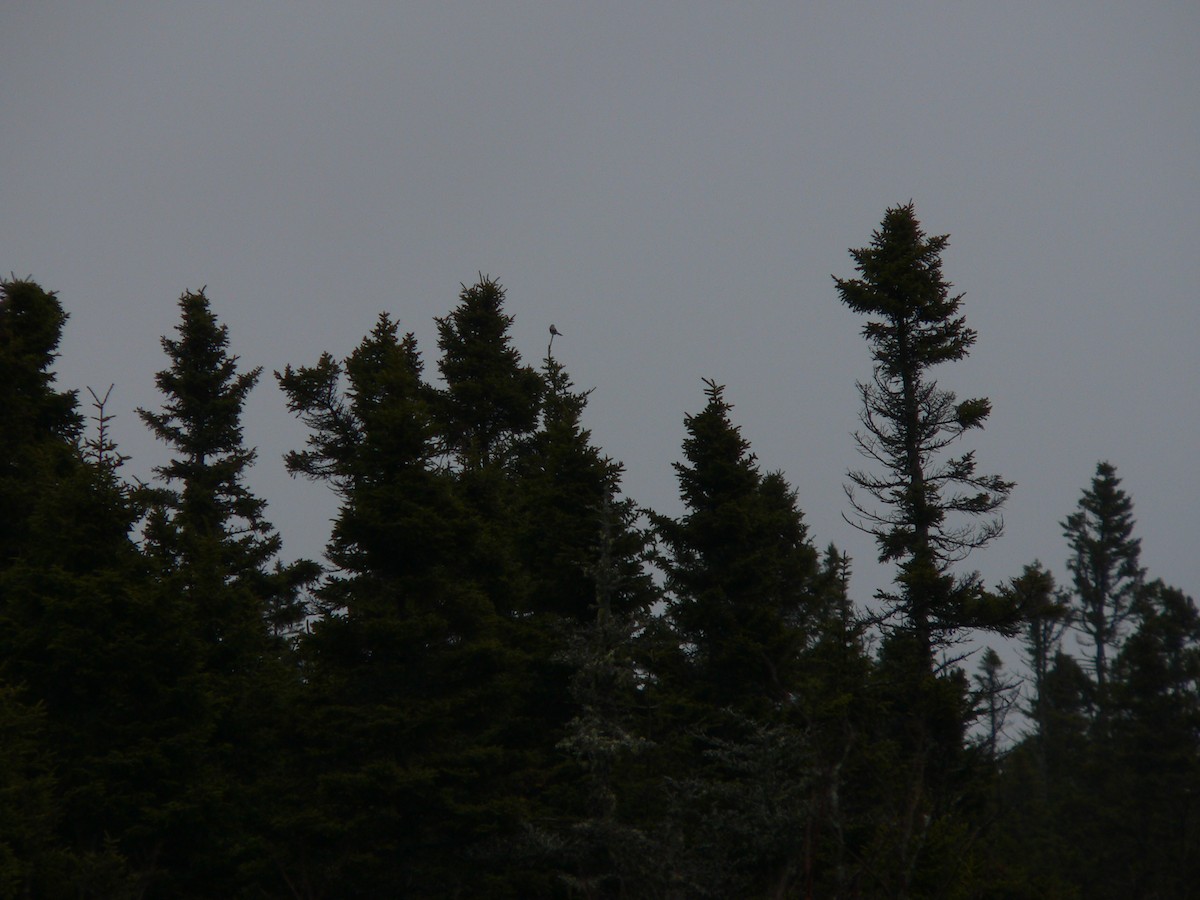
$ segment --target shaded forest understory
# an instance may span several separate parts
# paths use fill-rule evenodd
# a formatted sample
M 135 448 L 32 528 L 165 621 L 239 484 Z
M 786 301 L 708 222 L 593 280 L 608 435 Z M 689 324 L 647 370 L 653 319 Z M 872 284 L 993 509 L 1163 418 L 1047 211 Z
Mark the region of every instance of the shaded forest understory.
M 816 548 L 784 474 L 761 470 L 717 383 L 708 382 L 703 408 L 685 417 L 677 519 L 641 508 L 621 493 L 621 471 L 581 425 L 587 398 L 551 353 L 533 368 L 512 348 L 502 286 L 483 277 L 438 324 L 436 379 L 428 374 L 414 338 L 385 313 L 345 360 L 328 355 L 274 374 L 309 439 L 286 457 L 291 473 L 326 485 L 341 500 L 323 561 L 284 561 L 278 536 L 246 481 L 256 453 L 242 443 L 241 412 L 261 370 L 242 368 L 204 292 L 183 294 L 177 332 L 163 339 L 162 408 L 138 413 L 172 455 L 151 485 L 126 480 L 102 397 L 60 390 L 52 369 L 67 316 L 55 295 L 29 280 L 3 282 L 0 298 L 0 897 L 145 898 L 1180 898 L 1200 896 L 1200 616 L 1192 599 L 1141 568 L 1132 503 L 1111 463 L 1100 463 L 1046 558 L 1065 559 L 1070 582 L 1060 585 L 1039 562 L 990 589 L 968 568 L 968 553 L 998 537 L 1009 481 L 981 472 L 958 440 L 987 422 L 986 398 L 959 399 L 932 376 L 967 355 L 976 338 L 940 270 L 946 237 L 925 235 L 911 205 L 890 209 L 835 295 L 863 324 L 874 365 L 861 386 L 860 468 L 847 472 L 847 519 L 874 536 L 895 581 L 868 605 L 849 596 L 851 560 L 834 547 Z M 1009 673 L 996 652 L 968 653 L 967 641 L 1021 646 L 1023 669 Z

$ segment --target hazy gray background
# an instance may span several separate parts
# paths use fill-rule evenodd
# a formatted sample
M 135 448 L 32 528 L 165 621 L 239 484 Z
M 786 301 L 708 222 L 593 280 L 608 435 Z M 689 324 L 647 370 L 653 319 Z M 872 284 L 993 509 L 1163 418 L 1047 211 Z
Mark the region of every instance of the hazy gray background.
M 6 3 L 0 13 L 0 267 L 56 290 L 71 315 L 58 372 L 65 387 L 115 385 L 116 434 L 137 475 L 164 459 L 131 410 L 159 404 L 152 375 L 165 364 L 158 338 L 175 327 L 179 293 L 205 285 L 243 363 L 267 370 L 249 405 L 245 438 L 261 451 L 253 486 L 268 499 L 288 556 L 320 554 L 335 504 L 321 487 L 287 479 L 279 455 L 303 441 L 269 372 L 350 352 L 385 309 L 418 335 L 431 374 L 437 357 L 433 316 L 446 314 L 481 270 L 506 285 L 518 349 L 538 365 L 552 320 L 563 333 L 554 350 L 581 387 L 595 387 L 587 419 L 600 446 L 627 465 L 626 492 L 663 513 L 679 510 L 671 463 L 679 457 L 684 413 L 703 407 L 702 376 L 721 381 L 764 467 L 787 472 L 819 545 L 835 541 L 857 559 L 855 594 L 864 599 L 882 582 L 872 543 L 842 522 L 844 471 L 859 464 L 851 440 L 859 405 L 854 382 L 871 374 L 859 318 L 840 306 L 829 275 L 852 275 L 847 248 L 865 245 L 887 206 L 913 199 L 929 233 L 952 233 L 945 274 L 966 294 L 965 314 L 981 336 L 971 360 L 941 370 L 940 383 L 963 396 L 990 395 L 996 411 L 977 445 L 982 466 L 1017 481 L 1003 540 L 971 560 L 995 584 L 1038 556 L 1063 576 L 1061 527 L 1101 458 L 1113 461 L 1133 498 L 1150 574 L 1199 591 L 1200 325 L 1200 4 L 1188 2 L 873 3 L 245 3 Z

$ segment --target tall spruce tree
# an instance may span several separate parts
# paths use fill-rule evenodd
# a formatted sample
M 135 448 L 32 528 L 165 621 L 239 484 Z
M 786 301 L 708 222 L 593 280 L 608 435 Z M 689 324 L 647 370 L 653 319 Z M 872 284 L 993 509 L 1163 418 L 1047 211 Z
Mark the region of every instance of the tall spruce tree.
M 0 289 L 0 488 L 6 512 L 0 532 L 0 684 L 20 691 L 6 696 L 5 716 L 24 730 L 21 742 L 7 747 L 27 794 L 24 813 L 48 816 L 40 824 L 31 819 L 16 837 L 23 844 L 22 889 L 27 896 L 163 896 L 174 856 L 191 842 L 196 821 L 188 802 L 202 757 L 204 725 L 196 719 L 203 697 L 196 678 L 197 653 L 186 618 L 154 589 L 148 568 L 129 536 L 138 512 L 114 470 L 119 457 L 110 441 L 103 459 L 92 458 L 82 433 L 74 394 L 56 391 L 52 367 L 66 317 L 56 297 L 31 281 L 5 282 Z M 39 737 L 44 739 L 36 768 L 29 765 Z M 53 845 L 40 844 L 48 825 L 56 831 Z M 45 790 L 53 788 L 53 809 L 45 809 Z
M 810 543 L 795 494 L 780 473 L 763 473 L 731 416 L 722 385 L 706 380 L 706 406 L 685 419 L 684 461 L 674 464 L 685 510 L 680 518 L 652 516 L 663 550 L 660 563 L 665 576 L 668 630 L 659 640 L 668 644 L 656 660 L 653 704 L 661 708 L 660 765 L 683 770 L 667 783 L 661 841 L 677 889 L 701 895 L 738 896 L 767 891 L 782 897 L 800 882 L 813 792 L 813 745 L 802 724 L 800 692 L 806 672 L 804 656 L 814 638 L 819 611 L 817 554 Z
M 35 674 L 45 647 L 29 630 L 38 611 L 32 598 L 18 596 L 24 560 L 37 550 L 33 522 L 41 517 L 48 489 L 64 475 L 76 470 L 80 462 L 72 450 L 83 426 L 73 393 L 56 391 L 53 367 L 66 315 L 55 295 L 29 280 L 0 281 L 0 509 L 0 656 L 0 802 L 0 894 L 11 896 L 32 895 L 56 849 L 56 831 L 62 811 L 54 791 L 55 779 L 48 738 L 44 693 L 50 686 Z
M 302 800 L 281 829 L 286 838 L 278 849 L 290 880 L 313 891 L 368 896 L 431 896 L 482 891 L 498 865 L 488 852 L 494 837 L 512 830 L 524 814 L 507 778 L 514 765 L 501 737 L 520 698 L 505 623 L 468 561 L 483 525 L 464 502 L 451 473 L 441 464 L 442 440 L 434 410 L 439 398 L 421 379 L 422 365 L 415 339 L 385 315 L 344 363 L 325 353 L 314 367 L 288 368 L 277 376 L 292 411 L 311 429 L 307 448 L 287 455 L 290 471 L 330 484 L 342 500 L 327 553 L 335 569 L 316 593 L 326 612 L 300 643 L 307 673 L 308 701 L 297 738 L 306 748 L 296 762 Z
M 665 551 L 662 561 L 669 598 L 669 617 L 688 658 L 689 680 L 699 702 L 716 710 L 727 706 L 749 715 L 766 714 L 790 700 L 796 688 L 801 653 L 812 635 L 817 558 L 791 488 L 779 473 L 762 474 L 748 443 L 729 417 L 732 406 L 724 399 L 724 387 L 706 379 L 707 404 L 701 412 L 685 417 L 684 462 L 674 464 L 685 509 L 682 518 L 653 517 Z
M 259 652 L 264 620 L 286 625 L 286 610 L 297 621 L 302 614 L 294 600 L 299 586 L 316 574 L 310 563 L 270 567 L 280 549 L 280 538 L 265 517 L 266 501 L 256 496 L 245 482 L 258 453 L 244 444 L 241 417 L 247 397 L 258 381 L 262 367 L 238 372 L 238 357 L 229 353 L 228 327 L 220 324 L 203 289 L 180 296 L 181 319 L 176 338 L 162 337 L 162 346 L 171 364 L 155 377 L 165 401 L 161 411 L 137 410 L 144 422 L 173 452 L 173 459 L 156 470 L 165 486 L 157 492 L 147 532 L 151 547 L 194 600 L 198 626 L 210 651 L 213 670 L 232 671 Z
M 862 429 L 853 435 L 859 451 L 874 469 L 850 471 L 847 492 L 852 512 L 847 521 L 876 538 L 881 562 L 897 564 L 894 588 L 877 593 L 889 616 L 883 621 L 887 634 L 876 675 L 905 774 L 892 780 L 902 787 L 880 829 L 881 839 L 890 845 L 891 865 L 879 874 L 880 888 L 902 898 L 924 889 L 921 884 L 956 877 L 949 867 L 962 868 L 966 847 L 953 848 L 949 835 L 964 832 L 949 814 L 955 805 L 951 774 L 961 767 L 960 754 L 969 707 L 962 671 L 946 671 L 937 654 L 963 639 L 971 628 L 1015 633 L 1020 610 L 985 590 L 977 573 L 956 574 L 954 566 L 1001 534 L 1002 522 L 998 513 L 1013 485 L 999 476 L 977 473 L 974 450 L 953 457 L 946 454 L 968 431 L 983 428 L 992 407 L 986 398 L 959 400 L 930 376 L 937 366 L 966 358 L 977 337 L 961 313 L 962 298 L 943 277 L 941 256 L 949 237 L 925 235 L 911 203 L 888 209 L 869 247 L 850 250 L 859 278 L 834 280 L 842 303 L 869 319 L 862 329 L 875 363 L 872 380 L 860 384 Z M 935 860 L 925 848 L 936 848 Z
M 596 600 L 596 558 L 601 542 L 607 545 L 608 565 L 616 568 L 616 582 L 622 586 L 608 601 L 621 613 L 631 612 L 631 607 L 647 601 L 645 580 L 638 577 L 643 538 L 629 527 L 630 503 L 619 498 L 623 468 L 594 445 L 582 418 L 590 392 L 577 391 L 563 365 L 549 356 L 543 366 L 544 391 L 538 429 L 525 441 L 515 461 L 517 553 L 530 577 L 528 607 L 532 613 L 557 617 L 576 625 L 591 621 Z
M 871 382 L 860 383 L 862 429 L 854 435 L 859 452 L 879 469 L 850 471 L 851 523 L 876 537 L 880 561 L 897 563 L 896 590 L 880 594 L 899 616 L 900 627 L 914 638 L 924 655 L 970 628 L 1012 628 L 1016 611 L 993 604 L 976 574 L 954 575 L 950 568 L 973 550 L 985 546 L 1000 534 L 1003 521 L 996 515 L 1014 485 L 998 476 L 977 473 L 974 451 L 943 459 L 944 452 L 970 430 L 983 428 L 992 408 L 986 397 L 960 401 L 930 377 L 935 366 L 965 358 L 978 337 L 960 314 L 962 295 L 951 295 L 952 285 L 943 278 L 941 257 L 949 236 L 926 236 L 911 203 L 888 210 L 869 247 L 850 251 L 860 278 L 835 280 L 840 299 L 850 310 L 870 318 L 863 330 L 876 364 Z M 855 491 L 862 491 L 875 502 L 871 505 Z
M 1114 465 L 1101 460 L 1089 488 L 1084 490 L 1076 510 L 1061 523 L 1071 554 L 1066 562 L 1072 578 L 1075 609 L 1074 624 L 1092 647 L 1091 666 L 1097 687 L 1098 714 L 1106 718 L 1108 705 L 1107 688 L 1110 651 L 1118 647 L 1144 577 L 1140 563 L 1140 540 L 1134 537 L 1133 501 L 1122 488 Z
M 173 454 L 169 462 L 156 470 L 164 485 L 153 491 L 145 541 L 167 599 L 185 609 L 198 640 L 211 729 L 206 778 L 211 792 L 195 799 L 206 815 L 226 818 L 238 826 L 212 832 L 192 848 L 185 878 L 189 890 L 214 892 L 233 889 L 239 865 L 263 867 L 254 818 L 259 811 L 247 803 L 252 794 L 261 803 L 270 799 L 252 792 L 273 762 L 274 740 L 282 721 L 289 678 L 275 634 L 281 621 L 297 617 L 299 588 L 318 574 L 314 563 L 300 562 L 285 567 L 276 560 L 281 539 L 265 518 L 265 503 L 245 484 L 257 451 L 244 445 L 241 417 L 246 399 L 262 370 L 238 371 L 238 357 L 229 353 L 228 329 L 219 322 L 203 290 L 181 295 L 177 337 L 161 338 L 170 365 L 155 376 L 165 400 L 161 411 L 137 410 L 142 419 Z
M 521 447 L 513 462 L 512 504 L 508 513 L 525 590 L 518 636 L 529 657 L 529 681 L 520 732 L 512 737 L 525 745 L 543 805 L 533 815 L 581 825 L 570 830 L 568 845 L 574 851 L 591 839 L 602 841 L 613 821 L 611 809 L 598 809 L 597 792 L 609 790 L 614 762 L 587 727 L 625 734 L 635 698 L 632 635 L 643 623 L 657 594 L 643 565 L 648 546 L 635 503 L 620 495 L 621 465 L 602 454 L 581 422 L 589 393 L 576 391 L 562 363 L 547 356 L 542 370 L 545 386 L 538 429 Z M 636 748 L 637 739 L 622 736 L 617 742 Z M 577 859 L 568 868 L 588 867 Z M 586 877 L 576 870 L 569 877 Z

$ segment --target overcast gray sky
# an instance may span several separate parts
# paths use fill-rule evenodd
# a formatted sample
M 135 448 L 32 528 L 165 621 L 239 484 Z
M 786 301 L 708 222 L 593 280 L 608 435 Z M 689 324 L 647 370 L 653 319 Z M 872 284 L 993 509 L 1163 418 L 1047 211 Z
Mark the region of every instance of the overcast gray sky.
M 131 473 L 144 474 L 163 457 L 131 410 L 159 405 L 152 377 L 165 364 L 158 338 L 176 326 L 178 294 L 204 285 L 244 364 L 267 370 L 249 405 L 245 437 L 262 455 L 253 479 L 292 556 L 320 554 L 335 505 L 321 487 L 287 479 L 279 456 L 303 441 L 269 372 L 350 352 L 385 309 L 418 335 L 430 372 L 436 372 L 435 315 L 445 315 L 480 271 L 505 284 L 517 348 L 536 366 L 544 354 L 550 321 L 562 331 L 554 352 L 581 387 L 595 387 L 587 417 L 599 445 L 627 465 L 627 494 L 665 513 L 679 510 L 671 463 L 680 457 L 684 413 L 702 408 L 704 376 L 726 384 L 736 419 L 766 469 L 782 469 L 796 489 L 817 544 L 834 541 L 857 558 L 855 594 L 863 600 L 882 582 L 872 543 L 842 522 L 844 471 L 860 465 L 850 437 L 859 408 L 854 382 L 871 374 L 859 318 L 840 306 L 829 275 L 853 275 L 847 248 L 867 245 L 887 206 L 913 200 L 927 232 L 952 234 L 944 264 L 980 337 L 971 359 L 939 370 L 939 383 L 963 396 L 989 395 L 996 411 L 975 445 L 983 468 L 1019 482 L 1006 511 L 1007 535 L 970 561 L 994 584 L 1038 557 L 1064 578 L 1061 527 L 1101 458 L 1113 461 L 1133 499 L 1150 574 L 1200 591 L 1200 384 L 1200 51 L 1200 4 L 1187 2 L 825 3 L 642 2 L 562 3 L 41 2 L 3 4 L 0 26 L 0 267 L 57 291 L 70 317 L 58 373 L 64 387 L 117 385 L 110 406 Z

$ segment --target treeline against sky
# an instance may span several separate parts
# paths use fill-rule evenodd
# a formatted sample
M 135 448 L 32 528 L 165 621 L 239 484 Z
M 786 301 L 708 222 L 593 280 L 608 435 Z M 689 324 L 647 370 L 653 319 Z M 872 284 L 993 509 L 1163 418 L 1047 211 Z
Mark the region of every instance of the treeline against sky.
M 341 502 L 323 561 L 286 561 L 262 500 L 247 485 L 255 453 L 243 443 L 241 412 L 262 371 L 241 366 L 205 293 L 185 293 L 157 380 L 163 405 L 138 414 L 171 453 L 152 485 L 126 479 L 103 396 L 60 390 L 52 369 L 67 316 L 55 295 L 28 279 L 2 283 L 0 308 L 0 897 L 153 898 L 1041 898 L 1195 898 L 1200 886 L 1200 616 L 1192 599 L 1142 569 L 1132 504 L 1112 464 L 1101 462 L 1045 558 L 1065 559 L 1070 582 L 1060 585 L 1038 561 L 991 588 L 970 571 L 967 555 L 1000 535 L 999 511 L 1013 484 L 978 470 L 959 438 L 984 426 L 991 407 L 985 398 L 960 399 L 932 377 L 967 355 L 976 338 L 940 271 L 946 237 L 925 235 L 911 205 L 891 208 L 835 293 L 864 323 L 875 366 L 860 386 L 859 468 L 849 470 L 847 518 L 874 536 L 895 581 L 867 604 L 850 596 L 851 560 L 834 546 L 816 547 L 785 475 L 761 470 L 719 384 L 709 382 L 675 465 L 683 513 L 676 519 L 641 508 L 621 493 L 621 466 L 595 445 L 582 422 L 587 398 L 551 353 L 532 367 L 512 348 L 502 286 L 482 277 L 438 323 L 436 378 L 412 337 L 385 313 L 346 359 L 329 355 L 273 373 L 309 437 L 285 459 L 292 474 L 324 484 Z M 971 645 L 1019 646 L 1020 672 Z

